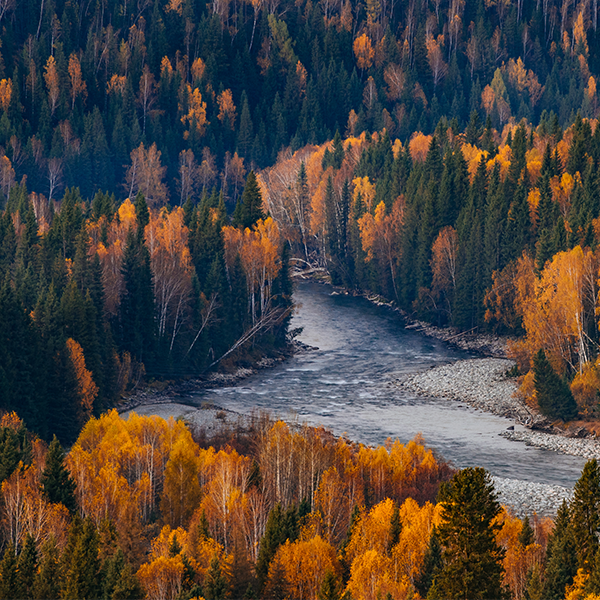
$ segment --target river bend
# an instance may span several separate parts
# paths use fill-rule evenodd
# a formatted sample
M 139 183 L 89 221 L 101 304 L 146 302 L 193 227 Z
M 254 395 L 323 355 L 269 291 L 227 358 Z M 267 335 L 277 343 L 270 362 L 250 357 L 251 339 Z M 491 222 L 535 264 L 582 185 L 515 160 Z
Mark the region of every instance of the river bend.
M 405 328 L 398 314 L 386 307 L 374 305 L 363 298 L 332 294 L 332 287 L 322 284 L 302 282 L 296 285 L 294 297 L 297 307 L 291 326 L 304 328 L 298 340 L 318 349 L 298 354 L 274 368 L 262 370 L 235 386 L 203 390 L 192 394 L 187 400 L 194 405 L 211 402 L 224 408 L 245 414 L 257 410 L 269 410 L 275 415 L 329 428 L 332 432 L 366 444 L 382 444 L 389 436 L 405 443 L 421 432 L 426 443 L 457 467 L 482 466 L 496 476 L 571 487 L 580 475 L 584 459 L 532 447 L 500 437 L 499 433 L 514 424 L 507 419 L 479 411 L 454 401 L 420 397 L 390 384 L 396 377 L 472 356 L 442 342 Z

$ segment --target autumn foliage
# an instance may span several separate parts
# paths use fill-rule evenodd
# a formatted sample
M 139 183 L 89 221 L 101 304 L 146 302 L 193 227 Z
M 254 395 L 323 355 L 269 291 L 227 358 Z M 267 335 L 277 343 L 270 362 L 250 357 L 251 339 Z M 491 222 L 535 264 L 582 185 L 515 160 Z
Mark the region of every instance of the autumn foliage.
M 112 411 L 87 423 L 61 467 L 74 482 L 77 511 L 71 513 L 63 503 L 49 501 L 46 495 L 48 451 L 45 443 L 27 433 L 15 413 L 5 415 L 0 422 L 0 446 L 11 436 L 25 454 L 3 475 L 0 523 L 4 541 L 11 544 L 5 552 L 0 582 L 10 575 L 9 552 L 26 553 L 31 545 L 37 548 L 41 569 L 50 560 L 67 574 L 62 579 L 36 580 L 31 590 L 50 585 L 56 595 L 73 586 L 122 585 L 130 596 L 173 600 L 182 592 L 204 598 L 218 590 L 235 596 L 240 586 L 264 597 L 277 593 L 283 598 L 319 598 L 326 590 L 352 594 L 352 598 L 374 600 L 388 594 L 400 599 L 419 598 L 431 563 L 431 549 L 438 530 L 447 526 L 447 505 L 433 504 L 440 483 L 449 479 L 452 473 L 418 438 L 405 445 L 393 440 L 374 449 L 333 437 L 325 430 L 273 421 L 264 415 L 252 419 L 246 430 L 229 439 L 252 450 L 242 455 L 230 446 L 199 445 L 184 422 L 131 413 L 125 418 Z M 544 572 L 546 549 L 552 545 L 552 520 L 535 518 L 522 520 L 502 508 L 493 521 L 492 534 L 502 559 L 496 568 L 512 598 L 519 600 L 533 589 L 531 571 Z M 571 592 L 586 584 L 588 573 L 576 576 Z M 95 570 L 84 571 L 87 560 L 96 565 Z M 121 582 L 111 580 L 113 568 Z M 76 571 L 88 575 L 75 581 Z

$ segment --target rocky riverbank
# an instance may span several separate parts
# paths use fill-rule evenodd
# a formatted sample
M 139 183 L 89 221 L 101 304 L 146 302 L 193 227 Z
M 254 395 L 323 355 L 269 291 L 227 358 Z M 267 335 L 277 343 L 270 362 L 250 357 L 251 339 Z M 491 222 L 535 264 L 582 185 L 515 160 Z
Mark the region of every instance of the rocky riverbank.
M 510 512 L 521 518 L 535 514 L 541 516 L 554 517 L 558 509 L 564 500 L 570 501 L 574 492 L 571 489 L 564 487 L 497 477 L 492 477 L 494 485 L 500 503 L 508 508 Z
M 531 430 L 506 430 L 500 433 L 503 437 L 520 443 L 587 459 L 600 458 L 600 441 L 595 438 L 579 438 L 585 432 L 581 428 L 561 430 L 554 428 L 538 415 L 534 415 L 516 394 L 518 385 L 513 378 L 508 377 L 506 373 L 514 364 L 510 360 L 498 358 L 479 358 L 466 360 L 433 368 L 420 373 L 405 376 L 391 383 L 423 396 L 449 399 L 460 402 L 481 410 L 505 417 L 525 426 L 544 424 L 552 429 L 553 433 Z M 538 515 L 554 516 L 562 501 L 572 498 L 572 490 L 565 487 L 494 477 L 494 483 L 501 503 L 519 516 L 532 515 L 535 511 Z
M 516 395 L 518 387 L 514 379 L 507 377 L 506 372 L 514 365 L 512 361 L 501 358 L 482 358 L 459 361 L 455 363 L 432 368 L 426 371 L 402 377 L 394 381 L 393 384 L 421 395 L 432 397 L 447 398 L 465 403 L 475 408 L 517 421 L 522 424 L 528 424 L 532 419 L 531 412 Z

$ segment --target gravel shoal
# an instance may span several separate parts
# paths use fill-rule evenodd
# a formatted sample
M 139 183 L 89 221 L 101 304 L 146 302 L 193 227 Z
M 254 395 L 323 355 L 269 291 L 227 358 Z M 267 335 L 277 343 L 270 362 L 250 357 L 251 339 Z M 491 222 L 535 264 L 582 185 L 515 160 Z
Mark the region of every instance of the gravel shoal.
M 523 425 L 549 425 L 542 416 L 532 414 L 516 394 L 518 384 L 512 379 L 507 377 L 505 372 L 513 366 L 513 361 L 497 358 L 483 358 L 460 361 L 452 364 L 435 367 L 420 373 L 403 376 L 391 383 L 420 395 L 451 399 L 497 415 L 509 418 Z M 521 517 L 535 513 L 539 515 L 553 517 L 564 499 L 571 500 L 572 490 L 566 487 L 503 478 L 492 477 L 501 503 L 508 507 L 512 512 Z M 578 434 L 578 430 L 560 433 L 548 433 L 529 429 L 525 431 L 504 430 L 500 435 L 513 441 L 587 459 L 600 458 L 600 440 L 591 438 L 568 437 Z
M 395 380 L 393 384 L 421 395 L 447 398 L 466 403 L 476 408 L 526 424 L 532 419 L 531 413 L 515 395 L 518 389 L 514 380 L 507 378 L 505 372 L 515 364 L 510 360 L 498 358 L 483 358 L 460 361 L 455 363 L 432 368 L 426 371 L 411 375 L 407 375 Z
M 560 452 L 564 454 L 583 457 L 589 460 L 595 458 L 600 460 L 600 441 L 592 438 L 584 439 L 569 438 L 559 435 L 551 434 L 535 431 L 504 431 L 499 434 L 510 440 L 514 441 L 523 442 L 527 445 Z
M 497 477 L 492 477 L 495 489 L 498 495 L 499 502 L 515 515 L 521 518 L 531 516 L 535 513 L 540 516 L 554 517 L 563 500 L 571 501 L 573 493 L 572 489 L 565 487 Z

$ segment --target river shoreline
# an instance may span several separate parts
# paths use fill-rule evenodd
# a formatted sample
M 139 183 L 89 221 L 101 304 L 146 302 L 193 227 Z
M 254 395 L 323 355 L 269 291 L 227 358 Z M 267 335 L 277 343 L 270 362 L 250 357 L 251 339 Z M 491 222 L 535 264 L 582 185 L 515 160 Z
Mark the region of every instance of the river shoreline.
M 400 386 L 422 396 L 446 398 L 453 402 L 468 405 L 485 412 L 507 417 L 517 423 L 530 424 L 534 417 L 521 400 L 514 395 L 518 385 L 514 379 L 506 377 L 505 373 L 514 364 L 505 357 L 506 340 L 485 335 L 483 340 L 476 334 L 457 334 L 451 330 L 435 328 L 420 322 L 411 322 L 395 307 L 379 298 L 371 296 L 365 298 L 373 304 L 385 305 L 401 316 L 409 329 L 415 330 L 478 355 L 487 357 L 460 360 L 406 375 L 399 379 L 388 381 L 389 387 Z M 291 356 L 312 351 L 311 347 L 296 341 L 293 349 L 283 356 L 260 361 L 251 368 L 239 368 L 235 372 L 213 374 L 209 377 L 141 390 L 119 406 L 120 413 L 135 410 L 141 414 L 157 414 L 164 417 L 183 418 L 198 430 L 204 431 L 207 438 L 220 431 L 224 423 L 243 425 L 245 411 L 236 412 L 225 410 L 219 406 L 219 395 L 213 395 L 214 400 L 200 406 L 185 399 L 195 392 L 204 389 L 234 387 L 260 370 L 274 367 Z M 569 499 L 572 492 L 570 487 L 513 479 L 510 474 L 495 479 L 500 501 L 516 514 L 522 516 L 535 512 L 540 515 L 553 516 L 563 499 Z M 595 456 L 596 446 L 589 440 L 572 439 L 554 435 L 540 436 L 538 431 L 513 432 L 507 431 L 500 434 L 505 438 L 541 448 L 551 449 L 561 453 L 588 458 Z M 303 340 L 315 346 L 320 346 L 317 336 L 312 335 Z M 354 295 L 334 289 L 332 295 Z M 325 384 L 344 385 L 343 378 Z

